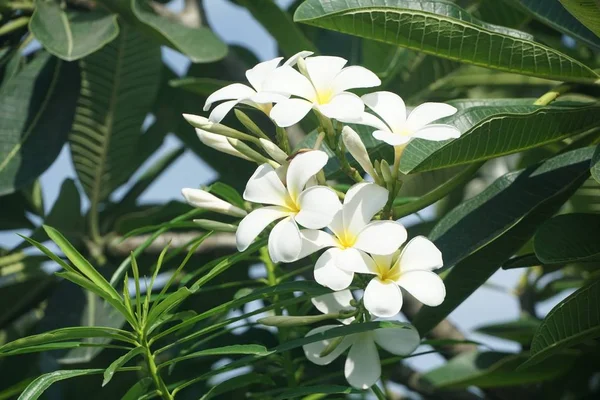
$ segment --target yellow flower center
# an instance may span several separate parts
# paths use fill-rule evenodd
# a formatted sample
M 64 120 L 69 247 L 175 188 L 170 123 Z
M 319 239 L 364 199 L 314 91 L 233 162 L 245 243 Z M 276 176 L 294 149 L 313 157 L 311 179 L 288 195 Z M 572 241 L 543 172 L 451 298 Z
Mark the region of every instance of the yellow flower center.
M 298 204 L 294 200 L 291 196 L 287 196 L 287 197 L 285 200 L 285 207 L 289 209 L 291 213 L 296 213 L 300 212 L 300 208 Z
M 376 262 L 377 271 L 377 275 L 380 280 L 385 281 L 389 280 L 392 281 L 396 281 L 401 275 L 399 266 L 395 262 L 391 267 L 387 265 L 382 265 Z
M 396 133 L 402 136 L 410 136 L 412 135 L 412 131 L 406 127 L 404 127 L 395 132 Z
M 321 105 L 327 104 L 330 102 L 334 95 L 333 91 L 330 89 L 326 89 L 328 90 L 317 91 L 317 103 Z
M 349 232 L 343 232 L 341 236 L 337 236 L 337 240 L 341 248 L 345 249 L 353 247 L 356 241 L 357 237 Z

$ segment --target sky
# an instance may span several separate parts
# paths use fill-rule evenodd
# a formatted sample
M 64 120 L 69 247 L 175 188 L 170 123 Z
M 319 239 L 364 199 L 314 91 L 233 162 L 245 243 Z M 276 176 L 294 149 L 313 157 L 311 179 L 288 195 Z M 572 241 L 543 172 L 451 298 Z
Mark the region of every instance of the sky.
M 472 339 L 483 343 L 497 351 L 518 351 L 520 347 L 512 342 L 494 339 L 481 335 L 470 335 L 474 328 L 496 322 L 502 322 L 517 319 L 519 315 L 518 299 L 509 292 L 515 286 L 522 272 L 517 270 L 500 271 L 493 275 L 488 285 L 480 288 L 450 315 L 450 320 L 454 322 Z M 209 23 L 218 35 L 229 44 L 242 45 L 252 50 L 262 61 L 276 56 L 276 43 L 266 30 L 260 26 L 244 8 L 235 5 L 227 0 L 206 0 L 205 9 Z M 147 191 L 140 200 L 147 203 L 166 202 L 173 199 L 182 200 L 181 189 L 185 187 L 196 187 L 210 182 L 216 178 L 216 174 L 189 150 L 165 172 Z M 62 180 L 76 177 L 66 146 L 56 161 L 41 177 L 45 204 L 47 209 L 52 205 L 57 196 Z M 182 74 L 188 67 L 186 58 L 170 49 L 163 49 L 163 59 L 177 71 Z M 441 357 L 434 355 L 427 355 L 408 360 L 410 364 L 419 369 L 429 369 L 442 363 Z M 146 168 L 167 152 L 181 144 L 173 135 L 168 135 L 162 148 L 145 164 Z M 14 232 L 0 234 L 0 247 L 10 247 L 20 242 Z M 544 316 L 563 296 L 545 302 L 537 311 Z M 174 10 L 180 10 L 184 0 L 174 0 L 170 6 Z M 125 192 L 130 185 L 125 185 L 116 192 L 117 198 Z M 292 0 L 276 1 L 281 6 L 288 6 Z M 89 206 L 85 199 L 82 205 L 84 210 Z M 202 114 L 201 105 L 198 105 L 198 114 Z M 402 222 L 409 224 L 414 219 Z

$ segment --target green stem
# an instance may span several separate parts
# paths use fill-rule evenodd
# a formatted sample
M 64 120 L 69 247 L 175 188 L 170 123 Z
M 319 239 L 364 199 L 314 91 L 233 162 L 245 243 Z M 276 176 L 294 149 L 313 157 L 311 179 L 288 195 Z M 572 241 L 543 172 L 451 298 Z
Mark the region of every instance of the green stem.
M 374 384 L 371 388 L 378 400 L 387 400 L 387 397 L 383 392 L 377 385 L 378 384 Z
M 335 148 L 335 152 L 338 158 L 343 172 L 353 180 L 356 182 L 362 182 L 363 178 L 355 168 L 351 167 L 345 155 L 345 147 L 341 139 L 338 144 Z
M 389 192 L 388 196 L 388 200 L 383 210 L 382 219 L 390 219 L 392 216 L 392 209 L 394 200 L 396 197 L 399 190 L 398 181 L 398 176 L 401 157 L 406 145 L 402 145 L 400 146 L 394 146 L 394 162 L 391 171 L 391 182 L 388 182 L 389 187 L 388 188 Z
M 0 28 L 0 36 L 3 35 L 7 34 L 27 26 L 28 23 L 31 17 L 23 16 L 7 22 L 2 26 Z
M 290 154 L 291 151 L 289 142 L 287 134 L 287 131 L 283 128 L 282 128 L 278 126 L 276 128 L 276 136 L 279 147 L 287 154 Z
M 444 197 L 457 187 L 467 182 L 478 169 L 482 166 L 484 162 L 478 162 L 470 165 L 462 171 L 440 186 L 424 195 L 417 200 L 399 206 L 393 209 L 394 218 L 398 219 L 418 211 L 436 202 Z
M 534 105 L 544 106 L 549 104 L 558 98 L 560 95 L 565 93 L 572 89 L 572 85 L 564 83 L 552 89 L 543 95 L 534 102 Z
M 324 131 L 320 131 L 318 136 L 317 137 L 317 138 L 313 147 L 314 150 L 318 150 L 321 146 L 322 143 L 325 136 L 325 132 Z
M 146 339 L 144 338 L 142 345 L 144 349 L 144 353 L 148 368 L 148 371 L 158 391 L 159 396 L 165 400 L 173 400 L 174 398 L 169 391 L 165 383 L 158 372 L 158 370 L 154 359 L 154 355 L 152 354 L 148 343 Z

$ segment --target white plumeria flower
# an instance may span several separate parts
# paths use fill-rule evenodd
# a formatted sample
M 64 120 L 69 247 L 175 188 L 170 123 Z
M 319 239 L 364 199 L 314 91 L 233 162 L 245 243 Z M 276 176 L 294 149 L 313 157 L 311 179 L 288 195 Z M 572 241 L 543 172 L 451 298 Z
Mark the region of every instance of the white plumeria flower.
M 416 329 L 411 326 L 399 326 L 395 328 L 381 328 L 368 332 L 353 334 L 344 337 L 335 349 L 321 358 L 322 353 L 336 338 L 324 340 L 304 345 L 303 349 L 307 359 L 318 365 L 328 365 L 350 348 L 345 364 L 344 373 L 349 385 L 359 389 L 367 389 L 377 382 L 381 375 L 381 365 L 377 345 L 394 355 L 405 356 L 410 354 L 419 346 L 420 338 Z M 316 297 L 312 301 L 316 308 L 323 313 L 332 313 L 351 310 L 350 302 L 353 298 L 349 290 L 346 290 Z M 339 325 L 326 325 L 311 330 L 306 336 L 322 333 L 333 328 L 339 327 Z M 354 319 L 346 319 L 342 323 L 349 324 Z
M 339 57 L 327 56 L 317 56 L 304 59 L 310 79 L 288 65 L 277 68 L 265 82 L 264 91 L 299 97 L 279 101 L 270 112 L 271 119 L 281 127 L 288 127 L 300 121 L 313 108 L 329 118 L 343 120 L 356 120 L 364 111 L 364 104 L 358 96 L 345 90 L 350 89 L 372 87 L 380 85 L 381 81 L 374 73 L 361 66 L 344 67 L 348 60 Z
M 414 108 L 408 116 L 405 104 L 401 97 L 392 92 L 380 91 L 362 96 L 361 100 L 383 120 L 364 112 L 359 123 L 377 128 L 373 135 L 377 139 L 385 142 L 393 146 L 400 146 L 406 144 L 413 138 L 418 138 L 435 141 L 440 141 L 460 137 L 461 133 L 456 127 L 445 124 L 431 124 L 436 120 L 453 115 L 458 111 L 455 107 L 442 103 L 424 103 Z
M 229 142 L 227 137 L 204 130 L 199 128 L 195 128 L 198 137 L 202 143 L 218 151 L 244 159 L 249 161 L 253 161 L 252 159 L 243 154 L 232 146 Z
M 348 126 L 344 126 L 342 130 L 342 138 L 345 146 L 348 151 L 365 171 L 367 173 L 374 178 L 378 178 L 368 153 L 364 144 L 355 130 Z
M 275 169 L 267 164 L 260 165 L 248 182 L 243 195 L 244 199 L 251 202 L 270 205 L 253 211 L 240 222 L 236 235 L 237 246 L 239 251 L 244 251 L 270 223 L 283 218 L 283 220 L 276 224 L 269 236 L 268 247 L 270 255 L 274 262 L 290 262 L 297 259 L 301 249 L 302 241 L 298 224 L 311 229 L 319 229 L 328 225 L 341 206 L 336 193 L 330 188 L 323 186 L 314 186 L 304 189 L 308 181 L 324 167 L 328 159 L 326 152 L 316 150 L 301 153 L 294 157 L 287 167 L 284 181 Z
M 182 193 L 187 203 L 193 206 L 223 214 L 230 215 L 236 217 L 245 217 L 248 213 L 244 210 L 225 201 L 217 197 L 210 193 L 200 189 L 186 188 L 182 189 Z
M 394 316 L 400 312 L 403 302 L 401 287 L 422 303 L 428 306 L 438 306 L 443 302 L 446 294 L 445 286 L 442 279 L 432 271 L 443 266 L 442 254 L 432 242 L 423 236 L 417 236 L 408 242 L 402 250 L 390 255 L 372 255 L 374 263 L 368 264 L 370 271 L 359 271 L 375 275 L 366 287 L 364 295 L 364 304 L 366 309 L 375 316 L 384 318 Z
M 320 284 L 335 290 L 345 289 L 351 284 L 355 272 L 370 272 L 374 267 L 374 260 L 365 253 L 384 255 L 394 253 L 407 238 L 407 232 L 403 225 L 394 221 L 371 221 L 374 215 L 382 209 L 388 200 L 388 191 L 380 186 L 372 183 L 359 183 L 350 188 L 346 194 L 342 209 L 336 213 L 328 227 L 333 234 L 318 230 L 302 230 L 303 241 L 302 250 L 297 258 L 304 257 L 320 249 L 330 247 L 319 258 L 316 263 L 314 273 L 315 280 Z
M 262 111 L 268 115 L 271 109 L 273 100 L 286 100 L 287 96 L 271 94 L 265 97 L 261 96 L 264 82 L 276 69 L 283 58 L 279 57 L 271 60 L 260 63 L 251 69 L 247 70 L 245 74 L 250 86 L 239 83 L 235 83 L 224 87 L 216 91 L 209 96 L 206 101 L 203 110 L 208 111 L 213 103 L 226 100 L 215 108 L 210 114 L 209 119 L 214 122 L 220 122 L 237 104 L 242 103 L 249 105 Z M 296 54 L 286 61 L 284 65 L 294 65 L 300 57 L 307 57 L 313 53 L 308 51 L 304 51 Z

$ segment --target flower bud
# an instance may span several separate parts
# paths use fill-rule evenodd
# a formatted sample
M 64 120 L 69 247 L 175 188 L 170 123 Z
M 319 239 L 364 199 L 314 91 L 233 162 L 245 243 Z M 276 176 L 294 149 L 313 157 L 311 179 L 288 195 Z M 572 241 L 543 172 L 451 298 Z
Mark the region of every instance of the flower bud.
M 182 189 L 182 193 L 187 203 L 193 206 L 223 214 L 241 218 L 246 216 L 247 212 L 217 197 L 212 194 L 200 189 L 185 188 Z
M 183 114 L 183 116 L 189 124 L 197 128 L 216 134 L 238 139 L 247 140 L 253 142 L 257 142 L 257 138 L 234 129 L 220 123 L 215 123 L 204 117 L 196 115 L 188 114 Z
M 267 158 L 257 152 L 241 141 L 237 139 L 230 138 L 226 138 L 228 142 L 233 148 L 241 153 L 253 161 L 259 164 L 267 163 L 271 165 L 275 168 L 279 167 L 280 165 L 274 161 Z
M 288 155 L 275 144 L 267 139 L 259 138 L 260 144 L 267 153 L 276 161 L 281 164 L 283 164 L 287 161 Z
M 345 145 L 347 149 L 354 158 L 365 171 L 375 179 L 379 178 L 378 177 L 366 149 L 362 141 L 357 133 L 353 129 L 348 126 L 345 126 L 342 131 L 342 138 Z
M 243 112 L 235 108 L 234 112 L 239 122 L 243 125 L 253 134 L 257 137 L 262 138 L 269 138 L 256 124 L 250 117 Z
M 391 169 L 388 162 L 384 159 L 382 159 L 380 163 L 380 167 L 381 173 L 383 178 L 386 183 L 389 183 L 393 181 L 391 173 Z
M 192 221 L 202 228 L 210 231 L 225 232 L 237 232 L 237 225 L 229 224 L 217 221 L 210 220 L 204 219 L 195 219 Z
M 253 161 L 252 159 L 246 156 L 237 150 L 227 141 L 227 137 L 206 131 L 200 128 L 196 128 L 196 132 L 199 138 L 202 143 L 221 152 L 235 156 L 249 161 Z

